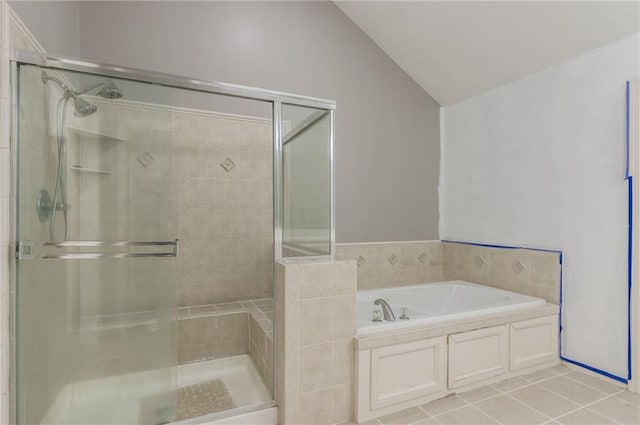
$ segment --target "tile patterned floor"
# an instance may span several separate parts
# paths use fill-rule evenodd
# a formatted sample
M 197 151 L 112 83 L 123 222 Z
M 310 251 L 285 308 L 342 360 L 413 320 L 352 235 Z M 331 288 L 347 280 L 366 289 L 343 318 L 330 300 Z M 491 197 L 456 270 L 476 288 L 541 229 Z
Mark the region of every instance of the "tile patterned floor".
M 621 424 L 636 425 L 640 424 L 640 395 L 631 393 L 609 382 L 565 366 L 561 365 L 473 390 L 454 395 L 367 422 L 366 425 L 532 425 L 540 424 L 559 425 L 588 425 Z

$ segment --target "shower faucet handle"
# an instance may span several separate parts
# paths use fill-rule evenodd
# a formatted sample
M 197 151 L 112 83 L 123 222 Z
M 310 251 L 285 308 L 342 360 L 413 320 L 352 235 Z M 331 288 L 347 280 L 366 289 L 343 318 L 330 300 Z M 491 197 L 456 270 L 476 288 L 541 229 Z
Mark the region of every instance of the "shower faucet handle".
M 402 320 L 409 320 L 410 318 L 408 315 L 408 307 L 401 307 L 399 310 L 400 315 L 399 319 Z
M 374 308 L 372 311 L 372 321 L 375 322 L 382 322 L 383 320 L 383 310 L 380 308 Z

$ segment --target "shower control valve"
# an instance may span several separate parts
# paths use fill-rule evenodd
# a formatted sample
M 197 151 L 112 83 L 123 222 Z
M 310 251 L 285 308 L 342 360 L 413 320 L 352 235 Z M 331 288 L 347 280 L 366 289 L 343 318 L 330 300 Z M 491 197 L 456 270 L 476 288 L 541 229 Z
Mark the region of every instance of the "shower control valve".
M 36 207 L 39 220 L 42 222 L 46 221 L 49 217 L 54 208 L 54 203 L 49 193 L 46 189 L 42 189 L 38 194 L 36 201 Z M 70 209 L 70 205 L 59 201 L 60 202 L 55 202 L 55 211 L 65 211 Z

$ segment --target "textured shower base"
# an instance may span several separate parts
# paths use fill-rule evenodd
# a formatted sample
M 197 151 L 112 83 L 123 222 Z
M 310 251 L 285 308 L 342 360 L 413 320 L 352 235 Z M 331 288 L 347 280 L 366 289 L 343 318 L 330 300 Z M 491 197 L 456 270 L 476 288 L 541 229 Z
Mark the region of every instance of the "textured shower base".
M 170 397 L 165 404 L 158 394 L 158 382 L 168 383 L 167 370 L 127 375 L 122 375 L 88 381 L 75 382 L 64 387 L 50 408 L 42 422 L 70 425 L 85 425 L 89 423 L 118 425 L 135 423 L 154 424 L 164 422 L 161 418 L 172 417 L 171 407 L 173 395 L 166 391 L 164 397 Z M 271 400 L 271 393 L 262 380 L 248 355 L 240 355 L 232 357 L 182 365 L 177 368 L 178 397 L 183 394 L 186 401 L 182 410 L 178 407 L 178 414 L 185 418 L 205 415 L 230 408 L 248 406 Z M 211 386 L 212 392 L 216 394 L 216 400 L 212 402 L 205 396 L 201 398 L 190 396 L 204 393 L 205 386 Z M 220 381 L 223 385 L 216 385 L 215 381 Z M 200 409 L 209 411 L 201 413 Z M 203 407 L 195 406 L 201 403 Z
M 219 379 L 215 379 L 199 383 L 178 389 L 177 394 L 177 419 L 180 420 L 202 416 L 218 412 L 232 409 L 237 407 L 223 381 Z

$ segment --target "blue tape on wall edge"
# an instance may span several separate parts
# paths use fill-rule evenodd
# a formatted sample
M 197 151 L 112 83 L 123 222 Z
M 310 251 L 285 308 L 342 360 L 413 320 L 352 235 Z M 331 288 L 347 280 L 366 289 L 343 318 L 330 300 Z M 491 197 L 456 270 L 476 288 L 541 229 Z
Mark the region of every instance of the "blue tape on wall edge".
M 632 293 L 633 275 L 632 271 L 633 249 L 633 178 L 630 174 L 630 85 L 630 81 L 626 81 L 625 106 L 625 136 L 627 160 L 626 163 L 626 178 L 628 182 L 628 273 L 628 321 L 627 325 L 628 337 L 627 365 L 628 369 L 628 380 L 632 380 L 632 336 L 631 332 L 632 302 Z
M 627 353 L 628 357 L 627 361 L 628 369 L 628 380 L 632 380 L 632 340 L 631 327 L 632 305 L 632 268 L 633 246 L 633 177 L 629 175 L 627 179 L 628 183 L 628 219 L 629 223 L 628 228 L 628 292 L 628 303 L 627 307 L 628 319 L 627 328 L 628 336 L 628 349 Z
M 625 115 L 626 122 L 625 120 L 626 154 L 626 167 L 625 178 L 630 178 L 630 116 L 630 81 L 626 81 L 626 90 L 625 99 L 626 103 L 625 108 Z
M 494 244 L 487 244 L 443 239 L 442 242 L 458 243 L 467 245 L 491 248 L 512 249 L 523 249 L 537 251 L 558 253 L 559 255 L 560 272 L 559 317 L 559 334 L 560 332 L 559 345 L 560 359 L 564 361 L 617 381 L 626 384 L 630 378 L 624 378 L 589 365 L 569 358 L 562 355 L 562 340 L 561 335 L 563 331 L 563 317 L 562 313 L 563 299 L 563 274 L 564 254 L 562 250 L 557 250 L 538 248 L 533 248 L 521 246 L 510 246 Z M 632 180 L 630 176 L 628 180 Z
M 560 356 L 561 360 L 562 360 L 580 367 L 584 368 L 593 372 L 609 378 L 625 384 L 628 382 L 627 379 L 620 377 L 605 371 L 588 365 L 562 356 Z

